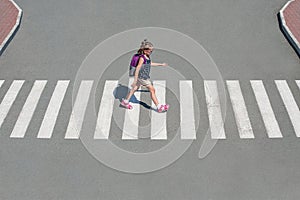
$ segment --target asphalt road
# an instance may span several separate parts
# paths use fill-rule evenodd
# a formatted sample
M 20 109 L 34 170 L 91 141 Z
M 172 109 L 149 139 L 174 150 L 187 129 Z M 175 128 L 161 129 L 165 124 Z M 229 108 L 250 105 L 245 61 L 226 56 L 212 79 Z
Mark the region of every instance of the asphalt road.
M 17 1 L 24 12 L 20 28 L 14 38 L 0 58 L 0 79 L 5 80 L 0 91 L 1 101 L 14 80 L 26 80 L 6 118 L 0 130 L 0 199 L 103 199 L 107 200 L 124 199 L 173 199 L 299 199 L 300 172 L 299 167 L 300 140 L 296 136 L 288 114 L 273 80 L 286 80 L 294 96 L 295 101 L 300 105 L 300 91 L 295 82 L 300 79 L 300 67 L 299 59 L 280 31 L 276 15 L 286 1 L 282 0 L 226 1 L 217 0 L 209 1 L 123 1 L 44 1 Z M 202 78 L 194 73 L 192 66 L 184 58 L 159 50 L 153 52 L 152 59 L 159 62 L 165 61 L 189 79 L 193 80 L 195 92 L 199 102 L 196 119 L 201 118 L 196 139 L 190 147 L 176 162 L 165 168 L 151 173 L 133 174 L 121 172 L 107 167 L 90 154 L 80 140 L 68 140 L 64 139 L 72 107 L 72 87 L 81 64 L 88 54 L 101 42 L 115 34 L 138 27 L 160 27 L 172 29 L 184 33 L 200 43 L 214 60 L 224 80 L 239 80 L 248 111 L 255 137 L 254 139 L 240 139 L 232 107 L 228 98 L 225 126 L 226 139 L 220 140 L 207 157 L 198 160 L 198 152 L 209 125 Z M 36 137 L 57 80 L 70 80 L 70 86 L 67 91 L 51 139 L 40 139 Z M 250 80 L 262 80 L 265 86 L 283 137 L 274 139 L 268 136 L 250 84 Z M 48 80 L 29 125 L 24 138 L 11 138 L 10 135 L 35 80 Z M 128 151 L 141 152 L 153 151 L 169 142 L 145 140 L 124 141 L 119 138 L 122 133 L 117 121 L 112 121 L 111 134 L 112 142 Z M 105 80 L 118 79 L 126 72 L 131 53 L 126 53 L 115 60 L 101 78 L 96 95 L 97 102 L 100 101 Z M 166 96 L 173 109 L 167 114 L 168 136 L 172 137 L 179 127 L 179 105 L 172 92 L 168 90 Z M 140 122 L 141 134 L 149 135 L 150 111 L 145 107 L 141 107 Z M 141 98 L 147 105 L 152 104 L 147 93 L 143 93 Z M 125 110 L 115 106 L 114 115 L 123 115 Z M 153 69 L 153 80 L 158 76 L 159 69 Z M 137 45 L 143 38 L 137 38 Z

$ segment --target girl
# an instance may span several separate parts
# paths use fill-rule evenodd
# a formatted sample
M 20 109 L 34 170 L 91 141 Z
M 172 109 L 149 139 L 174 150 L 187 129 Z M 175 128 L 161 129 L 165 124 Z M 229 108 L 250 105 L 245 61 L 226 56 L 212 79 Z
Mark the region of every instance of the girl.
M 128 109 L 132 109 L 133 108 L 130 102 L 129 101 L 131 97 L 138 88 L 142 85 L 148 88 L 150 92 L 151 98 L 154 103 L 156 106 L 158 112 L 168 111 L 169 105 L 167 104 L 161 104 L 159 103 L 155 94 L 155 90 L 150 79 L 150 70 L 151 66 L 167 66 L 167 64 L 165 63 L 155 63 L 151 62 L 150 56 L 153 50 L 153 45 L 145 39 L 141 44 L 140 49 L 139 48 L 138 52 L 140 55 L 139 61 L 137 66 L 136 67 L 133 84 L 131 85 L 132 87 L 131 91 L 128 93 L 126 98 L 121 100 L 121 105 L 126 108 Z

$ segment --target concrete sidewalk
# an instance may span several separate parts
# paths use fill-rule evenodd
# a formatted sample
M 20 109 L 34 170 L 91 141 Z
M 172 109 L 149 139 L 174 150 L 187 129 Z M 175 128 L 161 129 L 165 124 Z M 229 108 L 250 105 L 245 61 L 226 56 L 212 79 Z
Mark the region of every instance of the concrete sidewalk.
M 19 26 L 22 14 L 22 11 L 16 3 L 12 0 L 0 0 L 0 55 L 1 55 L 8 44 L 17 30 Z
M 279 20 L 281 28 L 286 37 L 289 41 L 289 42 L 293 47 L 297 53 L 300 58 L 300 43 L 299 45 L 300 39 L 300 0 L 290 0 L 290 1 L 286 3 L 284 7 L 280 10 L 279 15 Z

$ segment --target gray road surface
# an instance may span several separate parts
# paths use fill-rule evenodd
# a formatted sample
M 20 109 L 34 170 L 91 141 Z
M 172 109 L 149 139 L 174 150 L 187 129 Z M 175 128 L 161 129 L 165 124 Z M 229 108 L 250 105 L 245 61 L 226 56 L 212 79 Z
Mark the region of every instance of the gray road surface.
M 73 199 L 138 200 L 162 199 L 166 200 L 197 199 L 299 199 L 300 174 L 299 167 L 300 140 L 296 137 L 287 113 L 274 83 L 278 79 L 287 80 L 297 102 L 300 106 L 300 93 L 294 81 L 300 78 L 300 64 L 297 56 L 280 31 L 278 26 L 276 14 L 286 1 L 282 0 L 224 1 L 219 0 L 205 1 L 192 0 L 188 1 L 98 1 L 94 0 L 84 1 L 17 1 L 24 13 L 20 29 L 0 59 L 0 78 L 6 80 L 0 92 L 1 100 L 13 80 L 22 79 L 26 81 L 6 119 L 0 131 L 0 199 Z M 208 119 L 203 90 L 203 82 L 199 77 L 193 76 L 193 70 L 186 61 L 161 51 L 154 52 L 153 59 L 159 61 L 165 61 L 185 73 L 186 77 L 193 79 L 200 103 L 201 121 L 197 139 L 183 156 L 170 166 L 156 172 L 137 175 L 123 173 L 107 167 L 92 157 L 79 140 L 65 140 L 64 137 L 71 111 L 72 86 L 76 73 L 85 57 L 99 43 L 114 34 L 130 29 L 145 26 L 170 28 L 186 34 L 200 43 L 212 57 L 219 68 L 224 80 L 239 80 L 244 96 L 256 139 L 244 140 L 239 138 L 231 105 L 229 101 L 225 127 L 227 138 L 219 141 L 211 153 L 203 161 L 197 158 L 199 149 L 208 125 Z M 47 140 L 37 139 L 36 136 L 56 82 L 56 80 L 72 80 L 67 92 L 51 139 Z M 45 78 L 48 82 L 24 138 L 20 139 L 10 139 L 10 134 L 34 81 Z M 249 81 L 249 80 L 263 80 L 283 136 L 279 139 L 268 139 Z M 150 151 L 165 144 L 161 142 L 137 141 L 133 142 L 120 140 L 121 130 L 113 122 L 112 131 L 116 144 L 123 148 L 133 151 Z M 126 54 L 117 59 L 101 80 L 99 87 L 103 89 L 103 84 L 106 79 L 118 78 L 127 71 L 128 59 L 131 54 Z M 173 135 L 178 126 L 178 102 L 169 100 L 174 109 L 168 116 L 168 122 L 172 124 L 167 134 Z M 142 106 L 141 111 L 141 127 L 149 123 L 149 111 Z M 151 103 L 147 93 L 141 97 L 144 102 Z M 124 113 L 123 109 L 115 108 L 115 112 Z M 167 92 L 167 98 L 172 99 L 172 94 Z M 101 97 L 100 88 L 97 99 Z M 137 38 L 138 45 L 142 38 Z

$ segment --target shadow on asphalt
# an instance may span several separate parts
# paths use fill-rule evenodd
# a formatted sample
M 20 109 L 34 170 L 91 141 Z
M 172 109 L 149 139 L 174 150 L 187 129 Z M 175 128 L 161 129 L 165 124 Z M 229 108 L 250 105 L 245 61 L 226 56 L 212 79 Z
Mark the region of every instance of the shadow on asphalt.
M 122 98 L 125 98 L 130 90 L 131 89 L 126 86 L 121 84 L 119 84 L 117 88 L 116 87 L 113 93 L 116 100 L 117 99 L 118 99 L 120 103 L 122 100 Z M 141 101 L 137 99 L 135 95 L 133 94 L 131 98 L 130 97 L 130 102 L 135 104 L 139 104 L 146 108 L 146 109 L 153 110 L 154 110 L 151 106 L 146 103 Z M 148 90 L 140 89 L 140 88 L 135 92 L 149 92 Z M 122 107 L 120 104 L 119 107 Z

